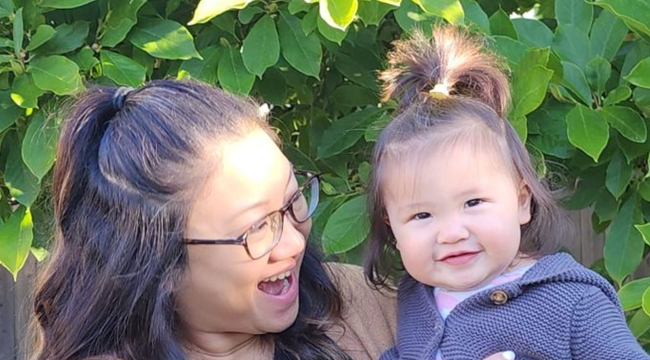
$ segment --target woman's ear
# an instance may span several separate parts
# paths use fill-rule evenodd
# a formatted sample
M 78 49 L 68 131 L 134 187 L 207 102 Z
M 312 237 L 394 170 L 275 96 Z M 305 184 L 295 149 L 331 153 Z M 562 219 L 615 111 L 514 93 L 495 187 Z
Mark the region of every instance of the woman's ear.
M 518 206 L 519 204 L 519 221 L 520 225 L 524 225 L 530 221 L 532 216 L 531 212 L 532 194 L 528 185 L 522 180 L 519 187 Z

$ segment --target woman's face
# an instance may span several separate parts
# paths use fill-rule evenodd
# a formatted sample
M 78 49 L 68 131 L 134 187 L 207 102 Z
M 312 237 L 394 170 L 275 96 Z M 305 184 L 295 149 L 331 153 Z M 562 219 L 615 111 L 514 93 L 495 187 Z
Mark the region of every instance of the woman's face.
M 178 312 L 185 330 L 191 333 L 217 333 L 258 334 L 281 331 L 289 327 L 298 315 L 298 276 L 311 223 L 296 224 L 287 213 L 279 242 L 272 251 L 256 260 L 251 259 L 243 245 L 187 245 L 189 264 L 186 270 L 177 299 Z M 291 164 L 272 140 L 262 129 L 251 132 L 245 137 L 227 141 L 208 154 L 217 164 L 215 173 L 205 184 L 191 208 L 185 237 L 193 239 L 228 239 L 237 238 L 266 215 L 281 208 L 288 201 L 298 188 Z

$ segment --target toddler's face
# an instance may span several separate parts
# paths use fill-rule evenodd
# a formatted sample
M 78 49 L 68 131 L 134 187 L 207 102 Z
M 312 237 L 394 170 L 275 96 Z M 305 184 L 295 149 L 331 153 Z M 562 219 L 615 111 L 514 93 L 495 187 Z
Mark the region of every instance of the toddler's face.
M 417 164 L 398 164 L 389 170 L 385 183 L 386 209 L 391 228 L 397 240 L 397 246 L 406 269 L 416 280 L 429 285 L 457 291 L 471 290 L 483 286 L 510 266 L 517 256 L 521 237 L 521 225 L 530 221 L 530 194 L 523 182 L 514 179 L 510 171 L 493 151 L 479 151 L 470 145 L 458 144 L 445 148 L 438 148 L 427 152 Z

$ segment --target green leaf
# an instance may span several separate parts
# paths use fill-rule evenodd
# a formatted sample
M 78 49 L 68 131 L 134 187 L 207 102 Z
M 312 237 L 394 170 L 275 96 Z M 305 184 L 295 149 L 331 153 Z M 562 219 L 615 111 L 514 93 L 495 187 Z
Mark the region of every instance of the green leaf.
M 378 2 L 388 4 L 393 6 L 398 7 L 401 5 L 401 1 L 403 0 L 378 0 Z
M 650 36 L 650 3 L 646 0 L 595 0 L 592 3 L 602 7 L 610 11 L 628 24 L 632 28 L 645 34 Z
M 33 36 L 32 36 L 28 45 L 26 48 L 27 51 L 32 51 L 36 49 L 52 38 L 56 32 L 51 26 L 47 25 L 39 25 Z
M 371 90 L 378 91 L 378 86 L 375 74 L 378 68 L 375 68 L 375 59 L 367 59 L 368 56 L 364 57 L 362 53 L 357 52 L 354 57 L 341 53 L 336 56 L 335 68 L 348 79 Z M 370 53 L 369 57 L 375 55 L 374 53 Z
M 650 288 L 649 288 L 645 290 L 642 296 L 642 308 L 645 314 L 649 316 L 650 316 Z
M 54 163 L 56 152 L 56 146 L 59 135 L 59 127 L 53 119 L 46 119 L 42 111 L 32 116 L 24 138 L 22 144 L 22 158 L 24 162 L 30 170 L 40 181 L 48 172 Z
M 32 74 L 34 82 L 40 89 L 53 92 L 58 95 L 70 95 L 75 93 L 83 88 L 77 64 L 65 57 L 58 55 L 34 59 L 30 64 L 28 71 Z
M 238 20 L 243 24 L 249 24 L 255 16 L 261 13 L 264 13 L 264 10 L 258 7 L 254 6 L 250 6 L 243 9 L 238 12 Z
M 76 8 L 95 1 L 96 0 L 43 0 L 40 6 L 45 8 L 62 9 L 71 9 Z
M 327 129 L 323 135 L 321 141 L 318 146 L 317 157 L 319 159 L 327 158 L 338 154 L 353 146 L 364 134 L 368 125 L 380 115 L 380 110 L 375 107 L 368 107 L 362 110 L 352 113 L 334 121 Z
M 21 8 L 16 11 L 13 22 L 13 33 L 14 53 L 17 58 L 21 59 L 21 54 L 23 43 L 24 32 L 23 23 L 23 8 Z
M 593 6 L 582 0 L 562 0 L 560 1 L 555 1 L 555 13 L 558 24 L 563 25 L 572 25 L 581 31 L 586 34 L 589 33 L 591 27 L 593 15 Z
M 364 139 L 368 142 L 376 142 L 384 128 L 385 128 L 392 119 L 392 118 L 387 112 L 382 112 L 378 118 L 369 124 L 369 125 L 364 133 Z
M 272 104 L 283 106 L 286 104 L 287 88 L 287 84 L 281 72 L 276 68 L 269 68 L 264 74 L 262 79 L 257 84 L 257 93 L 266 101 Z
M 607 96 L 604 102 L 604 106 L 614 105 L 626 100 L 632 95 L 632 91 L 629 86 L 625 85 L 620 85 L 611 91 Z
M 334 108 L 343 112 L 346 113 L 350 112 L 352 108 L 358 107 L 362 107 L 370 105 L 376 105 L 379 101 L 378 94 L 374 91 L 355 85 L 341 85 L 334 90 L 331 94 L 332 103 L 334 104 Z
M 20 117 L 23 112 L 23 110 L 17 106 L 11 98 L 10 91 L 0 91 L 0 133 L 15 123 L 16 120 Z
M 605 261 L 605 266 L 610 276 L 620 285 L 626 277 L 632 273 L 641 262 L 643 254 L 644 243 L 640 233 L 636 229 L 633 225 L 641 219 L 640 208 L 636 197 L 632 197 L 625 202 L 618 213 L 605 236 L 605 244 L 603 253 Z
M 235 9 L 243 9 L 254 0 L 221 0 L 217 1 L 211 0 L 200 0 L 192 18 L 188 25 L 193 25 L 210 21 L 213 18 L 227 11 Z
M 34 202 L 37 197 L 40 190 L 40 186 L 38 178 L 32 174 L 28 167 L 23 162 L 21 155 L 20 145 L 16 143 L 15 148 L 11 148 L 7 156 L 7 160 L 5 166 L 5 184 L 9 189 L 11 196 L 15 198 L 18 202 L 28 207 Z
M 326 224 L 323 233 L 323 246 L 325 253 L 330 254 L 343 253 L 354 248 L 363 242 L 369 233 L 369 223 L 366 208 L 366 204 L 367 200 L 365 195 L 361 195 L 353 198 L 343 204 L 333 212 Z
M 125 39 L 127 35 L 138 21 L 137 18 L 137 14 L 140 9 L 146 2 L 146 0 L 109 0 L 109 11 L 106 17 L 106 21 L 104 25 L 103 33 L 100 35 L 99 42 L 102 46 L 109 47 L 114 47 Z
M 609 139 L 609 132 L 607 123 L 601 113 L 591 109 L 581 104 L 577 104 L 567 115 L 567 133 L 569 141 L 575 146 L 580 149 L 592 158 L 596 163 L 606 145 Z
M 610 61 L 611 61 L 618 51 L 621 46 L 628 31 L 628 29 L 623 22 L 608 10 L 603 10 L 594 22 L 590 35 L 591 57 L 601 56 Z
M 357 14 L 366 26 L 378 25 L 388 12 L 396 8 L 394 6 L 380 1 L 370 0 L 359 0 L 358 5 Z
M 520 71 L 515 74 L 512 86 L 513 102 L 513 108 L 514 118 L 518 118 L 528 114 L 540 106 L 546 96 L 547 88 L 549 82 L 554 72 L 540 65 L 535 66 L 529 67 L 524 69 L 520 68 Z
M 509 121 L 517 133 L 523 144 L 524 143 L 525 143 L 527 139 L 528 130 L 527 125 L 527 118 L 524 116 L 519 116 L 515 117 L 511 117 Z
M 602 110 L 604 116 L 608 123 L 618 131 L 622 135 L 633 142 L 642 143 L 646 141 L 647 135 L 647 130 L 645 122 L 639 113 L 632 108 L 620 106 L 605 106 Z
M 318 8 L 314 7 L 303 17 L 301 24 L 302 29 L 305 35 L 308 35 L 318 28 L 318 24 L 317 26 L 317 21 L 319 17 L 318 12 Z
M 624 311 L 629 311 L 637 309 L 642 306 L 642 298 L 643 294 L 647 288 L 650 288 L 650 277 L 646 277 L 628 282 L 619 289 L 618 294 L 622 307 Z M 639 229 L 640 225 L 636 225 L 636 228 Z M 650 224 L 646 224 L 645 226 Z
M 487 15 L 476 1 L 472 0 L 459 0 L 462 6 L 464 11 L 466 24 L 473 24 L 485 34 L 491 34 L 490 25 L 489 19 Z
M 0 262 L 12 275 L 16 282 L 18 273 L 23 266 L 29 253 L 33 237 L 33 227 L 32 218 L 29 210 L 22 206 L 12 213 L 6 223 L 0 225 Z
M 257 21 L 243 41 L 242 52 L 243 63 L 250 73 L 254 74 L 261 78 L 265 71 L 270 67 L 274 65 L 278 62 L 280 54 L 280 46 L 278 34 L 275 24 L 270 15 L 266 15 Z
M 55 28 L 56 32 L 52 38 L 36 50 L 39 54 L 57 55 L 67 53 L 79 48 L 84 45 L 89 32 L 89 23 L 85 21 L 77 21 L 72 24 L 64 24 L 60 25 Z
M 213 84 L 217 82 L 217 72 L 218 64 L 221 54 L 221 47 L 215 45 L 213 46 L 209 46 L 200 50 L 201 59 L 194 58 L 183 62 L 180 67 L 179 71 L 187 71 L 193 78 L 198 79 L 210 84 Z
M 637 310 L 628 322 L 628 326 L 633 335 L 638 338 L 645 334 L 650 328 L 650 318 L 642 309 Z
M 101 62 L 95 57 L 95 52 L 89 47 L 84 47 L 77 53 L 68 57 L 72 60 L 77 64 L 82 72 L 90 71 L 94 66 Z
M 320 42 L 317 35 L 313 33 L 306 36 L 302 30 L 300 20 L 284 11 L 279 11 L 278 30 L 282 54 L 289 64 L 297 70 L 304 74 L 319 78 L 322 56 L 322 50 Z
M 629 75 L 625 76 L 624 79 L 637 86 L 645 88 L 650 88 L 650 57 L 647 57 L 639 62 L 631 71 Z
M 319 0 L 319 10 L 320 16 L 329 26 L 343 31 L 346 30 L 349 25 L 353 20 L 358 8 L 358 0 Z
M 591 105 L 593 101 L 590 88 L 586 78 L 582 70 L 576 65 L 570 62 L 562 61 L 564 76 L 562 84 L 578 97 L 584 104 Z
M 618 147 L 624 154 L 628 162 L 628 163 L 632 163 L 635 159 L 643 155 L 648 153 L 650 150 L 650 140 L 643 143 L 639 143 L 633 142 L 624 137 L 614 133 Z
M 618 204 L 617 200 L 611 193 L 611 192 L 606 189 L 600 191 L 595 203 L 594 210 L 598 217 L 602 221 L 612 221 L 618 212 Z
M 527 46 L 521 42 L 505 36 L 494 36 L 495 43 L 494 44 L 498 53 L 508 60 L 508 62 L 511 68 L 516 68 L 519 62 L 524 55 L 527 49 Z
M 511 38 L 518 41 L 518 35 L 513 23 L 508 15 L 502 9 L 498 9 L 489 19 L 491 32 L 494 35 L 499 35 Z
M 397 22 L 401 29 L 408 32 L 416 28 L 423 29 L 430 28 L 431 19 L 438 19 L 435 15 L 431 15 L 425 12 L 417 5 L 411 1 L 405 1 L 399 8 L 394 11 L 394 15 Z
M 639 231 L 642 236 L 645 243 L 650 245 L 650 223 L 645 223 L 647 224 L 639 225 L 635 225 L 635 228 Z M 645 287 L 650 287 L 650 282 L 649 282 L 647 286 Z M 649 281 L 650 281 L 650 279 L 650 278 L 645 278 Z
M 626 161 L 624 155 L 620 152 L 616 152 L 608 165 L 606 175 L 606 187 L 613 196 L 618 200 L 628 187 L 628 186 L 633 174 L 633 169 Z
M 533 145 L 544 153 L 563 159 L 567 159 L 573 156 L 575 149 L 568 139 L 567 132 L 567 124 L 566 117 L 571 107 L 563 104 L 561 108 L 555 109 L 549 106 L 542 107 L 528 116 L 529 124 L 535 124 L 539 126 L 540 136 L 529 136 L 530 141 Z
M 519 41 L 529 46 L 540 47 L 550 47 L 553 42 L 553 33 L 544 23 L 538 20 L 522 18 L 517 18 L 511 20 L 518 36 Z
M 240 52 L 236 49 L 231 47 L 226 47 L 219 61 L 217 72 L 218 79 L 220 84 L 226 91 L 237 94 L 246 95 L 251 91 L 255 78 L 254 74 L 249 73 L 245 66 Z
M 464 11 L 459 0 L 413 0 L 413 2 L 419 5 L 425 12 L 441 17 L 450 23 L 456 25 L 464 23 Z
M 24 73 L 15 78 L 11 88 L 11 99 L 19 106 L 26 109 L 33 108 L 38 108 L 38 100 L 40 96 L 44 94 L 44 91 L 36 87 L 31 74 Z
M 347 29 L 344 31 L 332 27 L 328 25 L 321 17 L 317 17 L 317 27 L 320 34 L 327 39 L 340 45 L 342 41 L 343 41 L 347 34 Z
M 604 93 L 606 83 L 611 75 L 611 64 L 605 58 L 601 57 L 595 57 L 588 62 L 585 70 L 585 74 L 588 81 L 592 89 L 595 89 L 596 93 L 600 94 Z
M 559 56 L 561 60 L 570 62 L 576 65 L 581 69 L 584 70 L 590 58 L 590 54 L 591 52 L 589 39 L 586 33 L 571 25 L 563 25 L 557 27 L 552 47 L 554 52 Z
M 175 59 L 186 60 L 192 58 L 200 58 L 199 54 L 195 48 L 192 36 L 186 28 L 175 21 L 159 19 L 151 19 L 153 20 L 140 21 L 136 27 L 131 31 L 129 38 L 130 42 L 135 46 L 155 57 L 166 59 Z
M 310 5 L 311 1 L 299 0 L 290 0 L 288 7 L 289 13 L 293 15 L 297 14 L 297 13 L 310 11 L 311 8 L 312 10 L 312 5 Z
M 117 53 L 106 50 L 101 50 L 100 55 L 101 62 L 104 74 L 106 76 L 119 85 L 133 87 L 137 87 L 143 84 L 145 80 L 146 68 L 132 59 Z

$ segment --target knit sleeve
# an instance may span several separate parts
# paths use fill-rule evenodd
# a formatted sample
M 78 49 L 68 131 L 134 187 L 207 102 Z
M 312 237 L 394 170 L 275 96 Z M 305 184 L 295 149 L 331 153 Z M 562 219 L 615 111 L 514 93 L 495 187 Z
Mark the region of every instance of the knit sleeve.
M 620 307 L 614 303 L 599 288 L 591 287 L 574 309 L 571 325 L 571 344 L 572 360 L 609 360 L 613 359 L 632 360 L 650 359 L 649 355 L 643 350 L 628 328 L 624 315 Z

